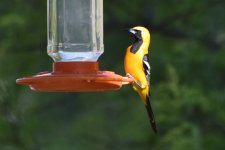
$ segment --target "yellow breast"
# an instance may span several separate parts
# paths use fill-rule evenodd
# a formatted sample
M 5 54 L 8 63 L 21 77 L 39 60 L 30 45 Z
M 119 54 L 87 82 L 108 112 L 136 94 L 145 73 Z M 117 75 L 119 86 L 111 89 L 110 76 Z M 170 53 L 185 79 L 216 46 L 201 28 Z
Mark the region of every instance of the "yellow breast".
M 138 52 L 134 54 L 130 52 L 130 50 L 131 46 L 130 45 L 127 49 L 124 61 L 124 64 L 125 72 L 128 73 L 133 76 L 136 80 L 145 85 L 148 85 L 145 74 L 144 75 L 143 61 L 142 63 L 143 57 L 144 55 L 139 50 Z

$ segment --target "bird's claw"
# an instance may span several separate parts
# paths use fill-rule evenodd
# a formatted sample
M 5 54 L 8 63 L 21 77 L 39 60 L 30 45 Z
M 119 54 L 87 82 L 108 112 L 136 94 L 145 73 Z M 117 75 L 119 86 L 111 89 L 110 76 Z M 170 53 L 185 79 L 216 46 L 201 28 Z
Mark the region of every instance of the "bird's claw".
M 141 89 L 145 88 L 141 83 L 134 78 L 131 74 L 127 73 L 126 75 L 128 78 L 132 78 L 137 85 L 141 88 L 143 88 Z
M 128 73 L 125 75 L 129 78 L 133 78 L 134 77 L 130 74 Z

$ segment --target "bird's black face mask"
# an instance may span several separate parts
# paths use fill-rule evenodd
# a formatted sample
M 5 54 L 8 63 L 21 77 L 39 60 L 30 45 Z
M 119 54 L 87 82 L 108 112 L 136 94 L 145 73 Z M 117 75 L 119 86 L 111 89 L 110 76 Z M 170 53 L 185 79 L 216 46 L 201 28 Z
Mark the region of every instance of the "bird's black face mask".
M 132 54 L 133 52 L 135 54 L 139 49 L 143 42 L 141 34 L 141 31 L 133 29 L 128 29 L 128 30 L 134 37 L 134 41 L 130 50 Z

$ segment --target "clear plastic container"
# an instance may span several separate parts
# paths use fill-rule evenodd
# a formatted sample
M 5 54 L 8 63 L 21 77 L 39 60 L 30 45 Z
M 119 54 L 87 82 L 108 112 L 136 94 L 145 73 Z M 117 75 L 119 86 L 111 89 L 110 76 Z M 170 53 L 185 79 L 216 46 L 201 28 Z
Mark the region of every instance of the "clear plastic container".
M 103 40 L 103 0 L 48 0 L 48 54 L 52 57 L 54 61 L 58 62 L 59 61 L 65 62 L 70 61 L 97 61 L 99 57 L 104 51 Z

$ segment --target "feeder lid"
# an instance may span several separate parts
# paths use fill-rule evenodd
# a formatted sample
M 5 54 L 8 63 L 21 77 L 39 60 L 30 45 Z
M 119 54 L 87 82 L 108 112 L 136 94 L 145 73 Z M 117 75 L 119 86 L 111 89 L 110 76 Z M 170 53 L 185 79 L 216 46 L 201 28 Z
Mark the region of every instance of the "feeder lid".
M 58 92 L 94 92 L 98 91 L 117 90 L 123 86 L 121 85 L 130 84 L 134 81 L 131 78 L 123 77 L 114 73 L 110 71 L 99 71 L 99 66 L 98 62 L 53 62 L 53 72 L 42 72 L 36 75 L 22 78 L 16 80 L 16 84 L 29 85 L 31 89 L 35 91 Z

